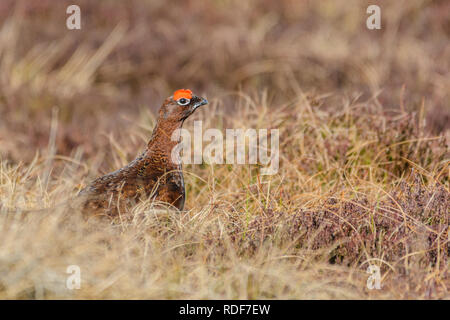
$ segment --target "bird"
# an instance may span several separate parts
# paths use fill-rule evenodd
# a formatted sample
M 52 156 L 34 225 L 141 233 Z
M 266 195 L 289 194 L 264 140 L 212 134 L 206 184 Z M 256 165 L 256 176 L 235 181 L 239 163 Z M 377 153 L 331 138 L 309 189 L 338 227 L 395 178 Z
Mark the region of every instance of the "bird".
M 97 178 L 79 192 L 74 203 L 81 208 L 83 215 L 106 215 L 110 217 L 115 217 L 124 212 L 127 205 L 134 204 L 141 199 L 151 199 L 168 205 L 182 211 L 185 203 L 185 188 L 181 162 L 172 157 L 172 150 L 181 140 L 180 134 L 174 134 L 176 130 L 181 129 L 185 120 L 200 107 L 208 103 L 207 99 L 194 95 L 190 89 L 179 89 L 164 101 L 159 110 L 158 119 L 145 149 L 141 154 L 127 165 L 115 171 Z

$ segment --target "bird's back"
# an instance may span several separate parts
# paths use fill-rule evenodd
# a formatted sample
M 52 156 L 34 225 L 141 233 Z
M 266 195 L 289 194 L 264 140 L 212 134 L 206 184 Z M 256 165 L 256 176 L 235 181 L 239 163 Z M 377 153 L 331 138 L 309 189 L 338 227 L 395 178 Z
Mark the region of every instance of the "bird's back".
M 116 215 L 120 209 L 126 210 L 126 206 L 135 204 L 140 200 L 151 199 L 169 204 L 181 211 L 184 206 L 185 194 L 184 181 L 181 166 L 165 165 L 155 160 L 151 153 L 147 155 L 145 152 L 126 166 L 118 170 L 100 177 L 96 179 L 79 193 L 79 197 L 83 198 L 83 210 L 103 211 L 108 215 Z

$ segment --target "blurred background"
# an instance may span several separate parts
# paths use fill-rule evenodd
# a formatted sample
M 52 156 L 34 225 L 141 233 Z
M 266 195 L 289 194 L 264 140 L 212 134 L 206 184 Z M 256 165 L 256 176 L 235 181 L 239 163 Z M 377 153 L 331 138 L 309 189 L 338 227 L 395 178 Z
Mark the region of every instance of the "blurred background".
M 208 0 L 204 1 L 120 0 L 0 0 L 0 209 L 43 209 L 50 214 L 30 215 L 29 224 L 0 213 L 0 299 L 73 298 L 234 299 L 319 299 L 330 298 L 449 299 L 448 236 L 449 227 L 450 57 L 450 1 L 400 0 L 382 1 L 342 0 L 322 1 L 282 0 Z M 203 128 L 278 128 L 280 133 L 280 171 L 274 176 L 260 176 L 257 165 L 195 165 L 183 167 L 187 195 L 184 213 L 155 212 L 148 200 L 132 208 L 133 222 L 117 225 L 85 224 L 77 214 L 70 215 L 69 224 L 60 224 L 59 204 L 77 192 L 94 178 L 125 165 L 142 151 L 154 125 L 157 111 L 163 100 L 179 88 L 188 88 L 211 101 L 186 121 L 185 128 L 192 130 L 194 120 L 203 120 Z M 83 271 L 82 290 L 67 291 L 65 286 L 67 265 L 79 265 Z M 367 289 L 367 263 L 380 263 L 383 290 Z M 67 30 L 67 6 L 75 4 L 81 8 L 81 30 Z M 377 4 L 381 9 L 381 30 L 367 30 L 367 6 Z
M 339 100 L 361 96 L 366 99 L 373 97 L 387 110 L 402 108 L 417 112 L 423 104 L 426 115 L 426 128 L 433 134 L 441 134 L 450 128 L 449 78 L 450 46 L 449 1 L 363 1 L 357 0 L 321 1 L 281 0 L 244 1 L 230 0 L 199 1 L 135 0 L 121 1 L 105 0 L 99 1 L 47 0 L 33 1 L 1 0 L 0 6 L 0 152 L 3 159 L 30 161 L 37 151 L 48 146 L 52 118 L 57 118 L 59 124 L 56 136 L 56 154 L 70 155 L 80 146 L 87 157 L 110 145 L 107 135 L 112 135 L 119 143 L 130 144 L 127 128 L 142 124 L 143 115 L 157 111 L 163 99 L 179 88 L 189 88 L 215 102 L 224 111 L 236 108 L 233 94 L 240 92 L 256 97 L 264 93 L 272 105 L 289 104 L 302 92 L 308 96 L 329 95 Z M 381 7 L 382 30 L 366 29 L 367 6 L 374 3 Z M 67 30 L 66 25 L 66 7 L 76 3 L 81 9 L 81 30 Z M 324 108 L 332 109 L 341 104 L 330 102 Z M 139 140 L 135 147 L 142 148 Z

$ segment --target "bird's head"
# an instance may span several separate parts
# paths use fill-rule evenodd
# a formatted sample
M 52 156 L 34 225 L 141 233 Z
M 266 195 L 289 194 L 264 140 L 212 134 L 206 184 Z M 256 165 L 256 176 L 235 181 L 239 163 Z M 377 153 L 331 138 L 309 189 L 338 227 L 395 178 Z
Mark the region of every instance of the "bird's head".
M 160 118 L 172 121 L 182 122 L 188 117 L 199 107 L 208 103 L 208 102 L 205 98 L 199 97 L 193 94 L 191 90 L 187 89 L 181 89 L 176 91 L 175 91 L 173 95 L 166 99 L 160 110 Z

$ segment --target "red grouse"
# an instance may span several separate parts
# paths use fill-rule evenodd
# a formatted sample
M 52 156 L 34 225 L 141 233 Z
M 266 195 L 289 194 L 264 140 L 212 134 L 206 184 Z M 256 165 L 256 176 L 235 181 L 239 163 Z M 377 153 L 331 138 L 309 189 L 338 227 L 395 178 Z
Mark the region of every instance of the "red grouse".
M 172 136 L 175 130 L 181 129 L 184 121 L 199 107 L 208 103 L 206 99 L 194 95 L 191 90 L 182 89 L 174 92 L 173 96 L 166 99 L 159 111 L 159 117 L 149 142 L 144 152 L 123 168 L 98 178 L 80 192 L 76 202 L 81 203 L 84 214 L 105 214 L 113 217 L 123 212 L 127 205 L 136 203 L 141 198 L 145 199 L 149 198 L 172 205 L 181 211 L 184 207 L 185 197 L 185 191 L 183 175 L 181 165 L 172 159 L 172 150 L 180 142 L 180 138 L 173 140 Z

